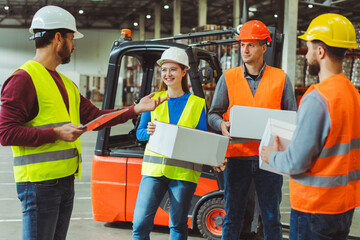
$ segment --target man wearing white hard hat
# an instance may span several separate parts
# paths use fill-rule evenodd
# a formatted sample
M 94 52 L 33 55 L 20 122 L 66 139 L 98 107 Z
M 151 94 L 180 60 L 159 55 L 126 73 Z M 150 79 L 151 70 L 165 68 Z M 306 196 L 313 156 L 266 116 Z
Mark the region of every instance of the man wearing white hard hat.
M 58 66 L 70 62 L 70 57 L 75 48 L 73 39 L 83 38 L 83 34 L 77 31 L 75 18 L 66 10 L 56 6 L 46 6 L 36 12 L 29 30 L 33 34 L 30 39 L 35 39 L 36 53 L 33 59 L 20 66 L 4 83 L 1 94 L 2 107 L 0 113 L 0 141 L 3 146 L 12 146 L 14 158 L 14 173 L 18 195 L 22 205 L 22 238 L 28 240 L 37 240 L 66 239 L 67 232 L 73 207 L 74 193 L 74 175 L 80 179 L 82 166 L 81 156 L 80 135 L 87 131 L 81 125 L 87 123 L 103 114 L 119 110 L 100 110 L 84 97 L 80 95 L 78 88 L 70 79 L 55 70 Z M 153 110 L 166 99 L 152 99 L 153 94 L 144 97 L 136 106 L 127 108 L 127 111 L 96 130 L 125 122 L 129 119 L 135 118 L 138 113 Z

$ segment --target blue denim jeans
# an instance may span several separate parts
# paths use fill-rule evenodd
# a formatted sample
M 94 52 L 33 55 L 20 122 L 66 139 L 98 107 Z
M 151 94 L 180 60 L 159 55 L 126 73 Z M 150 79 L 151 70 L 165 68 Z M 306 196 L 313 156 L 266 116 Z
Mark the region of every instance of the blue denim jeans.
M 346 240 L 350 231 L 354 209 L 353 209 L 341 214 L 330 215 L 324 214 L 313 214 L 301 212 L 291 209 L 290 224 L 290 240 L 331 240 Z
M 65 240 L 73 207 L 74 193 L 74 176 L 72 175 L 64 178 L 38 182 L 20 182 L 16 183 L 18 196 L 21 202 L 22 208 L 22 240 Z
M 150 233 L 153 227 L 153 221 L 157 210 L 167 190 L 169 194 L 169 206 L 170 222 L 169 220 L 170 234 L 169 239 L 174 240 L 183 240 L 187 239 L 188 231 L 188 227 L 187 223 L 188 219 L 188 213 L 191 206 L 191 201 L 195 191 L 197 184 L 191 182 L 169 179 L 163 176 L 159 177 L 143 176 L 139 188 L 133 219 L 133 240 L 142 239 L 150 239 Z
M 225 208 L 226 214 L 224 218 L 224 222 L 222 234 L 222 239 L 227 240 L 238 240 L 247 202 L 249 188 L 252 180 L 254 180 L 255 187 L 258 198 L 260 209 L 261 219 L 263 224 L 264 236 L 266 240 L 274 239 L 275 240 L 282 240 L 282 228 L 280 220 L 280 210 L 279 206 L 281 201 L 282 194 L 281 189 L 283 181 L 283 176 L 259 169 L 259 165 L 258 161 L 252 160 L 241 160 L 232 158 L 228 158 L 228 162 L 224 172 L 225 204 Z

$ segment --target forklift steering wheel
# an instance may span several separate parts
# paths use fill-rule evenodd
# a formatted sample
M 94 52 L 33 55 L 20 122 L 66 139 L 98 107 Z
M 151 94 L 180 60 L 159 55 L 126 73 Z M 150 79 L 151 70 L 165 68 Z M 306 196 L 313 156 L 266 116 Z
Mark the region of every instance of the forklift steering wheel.
M 198 70 L 198 71 L 201 84 L 204 84 L 211 83 L 213 79 L 214 73 L 213 69 L 210 67 L 203 67 Z

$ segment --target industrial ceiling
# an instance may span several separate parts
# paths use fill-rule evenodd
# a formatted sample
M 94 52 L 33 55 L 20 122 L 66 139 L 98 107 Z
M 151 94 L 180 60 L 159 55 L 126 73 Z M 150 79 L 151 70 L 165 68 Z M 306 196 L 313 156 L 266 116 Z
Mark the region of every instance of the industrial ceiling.
M 135 30 L 139 27 L 134 26 L 134 22 L 138 22 L 140 13 L 148 14 L 152 17 L 146 20 L 145 31 L 154 31 L 154 19 L 153 15 L 155 2 L 161 5 L 161 34 L 172 35 L 173 0 L 0 0 L 0 28 L 27 28 L 30 26 L 32 17 L 37 10 L 43 6 L 48 5 L 56 5 L 64 8 L 71 12 L 76 18 L 79 29 L 118 29 L 127 28 Z M 360 0 L 299 0 L 298 23 L 298 30 L 305 30 L 311 20 L 318 15 L 328 12 L 339 13 L 347 17 L 356 25 L 360 25 Z M 241 13 L 243 18 L 246 16 L 248 20 L 255 19 L 263 21 L 266 25 L 278 27 L 280 29 L 283 24 L 282 17 L 284 10 L 284 2 L 289 0 L 242 0 L 240 5 L 247 6 L 248 11 Z M 233 0 L 207 0 L 207 24 L 221 25 L 229 27 L 233 27 Z M 181 33 L 187 33 L 193 31 L 198 24 L 198 12 L 199 0 L 181 0 Z M 164 9 L 165 4 L 169 6 L 169 9 Z

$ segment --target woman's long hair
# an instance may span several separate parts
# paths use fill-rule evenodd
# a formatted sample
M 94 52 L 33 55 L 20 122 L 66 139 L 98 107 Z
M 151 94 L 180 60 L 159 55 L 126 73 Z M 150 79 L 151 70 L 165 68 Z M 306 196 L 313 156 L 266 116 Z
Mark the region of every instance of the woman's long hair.
M 187 72 L 182 79 L 181 83 L 182 87 L 182 90 L 186 93 L 190 93 L 188 83 Z M 161 80 L 161 82 L 160 86 L 159 91 L 164 91 L 168 89 L 167 85 L 165 84 L 163 80 Z M 186 70 L 186 67 L 184 65 L 177 63 L 180 67 L 182 70 Z

